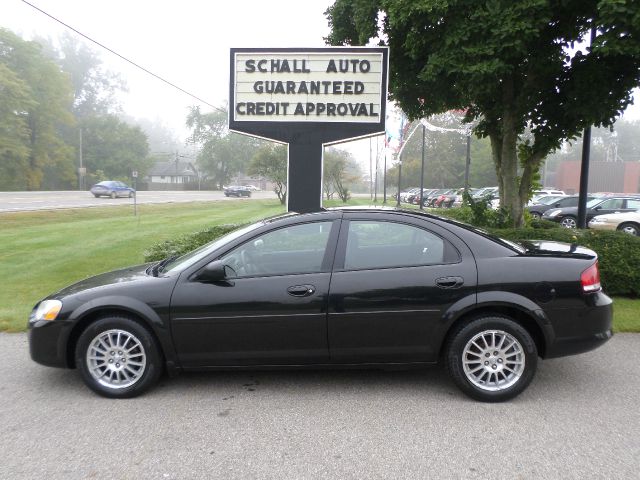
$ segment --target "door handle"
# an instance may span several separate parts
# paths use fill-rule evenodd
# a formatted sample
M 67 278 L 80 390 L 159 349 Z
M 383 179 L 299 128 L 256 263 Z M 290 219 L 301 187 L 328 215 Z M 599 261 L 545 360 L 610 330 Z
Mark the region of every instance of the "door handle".
M 287 287 L 287 291 L 290 295 L 298 297 L 304 297 L 312 295 L 315 291 L 315 286 L 306 284 L 308 285 L 298 285 Z
M 464 283 L 464 278 L 457 276 L 450 276 L 448 277 L 442 277 L 435 279 L 435 283 L 439 288 L 448 289 L 453 289 L 461 287 Z

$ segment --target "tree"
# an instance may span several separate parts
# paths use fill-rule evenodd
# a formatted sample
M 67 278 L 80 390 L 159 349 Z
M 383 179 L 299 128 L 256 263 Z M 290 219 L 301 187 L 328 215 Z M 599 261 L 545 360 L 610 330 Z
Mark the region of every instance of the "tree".
M 287 192 L 287 145 L 282 145 L 266 144 L 257 150 L 250 163 L 247 173 L 252 176 L 258 176 L 266 178 L 274 183 L 274 190 L 281 204 L 285 204 Z
M 126 124 L 113 115 L 91 116 L 85 120 L 83 139 L 83 152 L 84 164 L 91 174 L 101 171 L 109 178 L 129 179 L 133 170 L 138 171 L 141 178 L 149 168 L 151 163 L 146 135 L 139 127 Z
M 244 173 L 258 150 L 264 142 L 256 138 L 233 133 L 228 130 L 227 120 L 228 116 L 226 111 L 222 109 L 209 113 L 202 113 L 198 107 L 192 107 L 187 119 L 187 126 L 193 131 L 188 141 L 201 147 L 197 160 L 198 166 L 208 177 L 220 187 L 228 183 L 233 176 L 240 172 Z
M 0 28 L 0 149 L 0 183 L 4 188 L 33 190 L 41 188 L 44 180 L 50 185 L 67 186 L 74 180 L 73 150 L 63 139 L 60 134 L 63 127 L 72 125 L 74 121 L 71 111 L 73 98 L 71 86 L 68 76 L 60 71 L 59 67 L 42 53 L 41 47 L 36 42 L 27 42 L 7 30 Z
M 118 92 L 126 90 L 126 86 L 119 74 L 102 69 L 102 61 L 98 53 L 72 34 L 65 32 L 58 39 L 56 47 L 50 39 L 37 38 L 37 42 L 42 45 L 44 53 L 57 63 L 69 76 L 73 87 L 74 95 L 74 114 L 78 120 L 97 115 L 118 113 L 118 104 L 115 97 Z
M 323 162 L 323 184 L 331 183 L 335 192 L 343 202 L 348 202 L 350 195 L 349 187 L 360 178 L 358 166 L 349 152 L 334 148 L 327 148 L 324 155 Z M 328 190 L 325 185 L 325 192 Z
M 632 100 L 631 91 L 640 81 L 640 18 L 635 0 L 495 0 L 484 2 L 473 0 L 337 0 L 326 12 L 331 31 L 326 41 L 332 44 L 365 44 L 374 37 L 379 44 L 390 46 L 390 89 L 392 97 L 411 118 L 419 118 L 453 109 L 466 109 L 465 121 L 479 120 L 474 130 L 477 135 L 490 139 L 502 204 L 508 208 L 516 226 L 523 223 L 523 207 L 531 194 L 531 187 L 546 156 L 561 146 L 564 140 L 577 138 L 588 125 L 610 126 Z M 576 46 L 587 37 L 592 28 L 597 29 L 597 35 L 591 47 L 575 50 Z M 529 138 L 522 137 L 528 128 Z
M 11 190 L 19 188 L 24 182 L 28 168 L 28 160 L 30 151 L 29 144 L 29 131 L 27 111 L 35 106 L 35 101 L 32 97 L 29 87 L 19 76 L 5 65 L 0 62 L 0 190 Z

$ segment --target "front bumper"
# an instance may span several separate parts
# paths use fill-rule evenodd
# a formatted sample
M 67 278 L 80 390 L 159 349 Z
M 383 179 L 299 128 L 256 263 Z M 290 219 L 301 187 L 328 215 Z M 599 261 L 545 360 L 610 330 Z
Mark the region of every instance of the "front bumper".
M 617 230 L 618 224 L 610 223 L 598 222 L 594 222 L 592 221 L 588 223 L 588 227 L 592 229 L 599 230 L 604 230 L 613 231 Z
M 66 368 L 70 366 L 67 358 L 66 343 L 70 326 L 67 322 L 55 320 L 53 321 L 41 321 L 29 324 L 28 336 L 30 356 L 37 363 L 48 366 Z

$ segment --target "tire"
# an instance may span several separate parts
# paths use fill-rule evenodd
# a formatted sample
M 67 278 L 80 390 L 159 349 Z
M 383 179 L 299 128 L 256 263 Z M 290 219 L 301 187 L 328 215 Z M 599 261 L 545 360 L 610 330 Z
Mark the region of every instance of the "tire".
M 110 398 L 130 398 L 140 395 L 156 383 L 162 372 L 162 359 L 156 342 L 147 328 L 131 318 L 124 316 L 108 316 L 100 319 L 92 323 L 83 331 L 78 340 L 75 352 L 75 362 L 85 384 L 92 390 L 102 396 Z
M 561 227 L 570 228 L 574 229 L 577 228 L 577 221 L 575 217 L 571 216 L 565 216 L 560 222 Z
M 635 236 L 640 236 L 640 227 L 638 224 L 628 223 L 624 223 L 620 225 L 619 225 L 617 229 L 619 231 Z
M 111 199 L 115 199 L 117 195 L 116 196 L 116 192 L 111 192 L 109 196 L 110 196 Z
M 100 196 L 96 194 L 94 194 L 95 199 L 96 198 L 99 198 Z
M 455 384 L 469 397 L 486 402 L 501 402 L 515 397 L 527 388 L 535 374 L 538 356 L 536 346 L 530 334 L 521 326 L 507 317 L 489 315 L 477 318 L 461 327 L 450 337 L 445 350 L 445 361 L 448 372 Z M 504 348 L 505 343 L 509 348 Z
M 537 212 L 530 212 L 530 215 L 533 220 L 540 220 L 541 218 L 541 214 Z
M 128 197 L 128 198 L 132 198 L 134 197 L 134 193 L 133 192 L 129 192 Z

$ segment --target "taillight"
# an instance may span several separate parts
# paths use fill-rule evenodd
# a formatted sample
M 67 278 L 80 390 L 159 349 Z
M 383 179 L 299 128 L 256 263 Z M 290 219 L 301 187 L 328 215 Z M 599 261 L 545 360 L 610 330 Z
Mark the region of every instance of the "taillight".
M 599 269 L 598 268 L 598 263 L 596 262 L 588 268 L 582 272 L 580 278 L 582 286 L 583 292 L 588 293 L 599 291 L 601 289 Z

